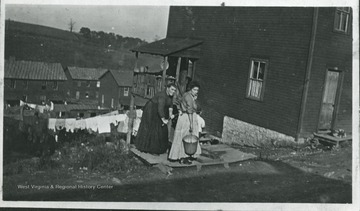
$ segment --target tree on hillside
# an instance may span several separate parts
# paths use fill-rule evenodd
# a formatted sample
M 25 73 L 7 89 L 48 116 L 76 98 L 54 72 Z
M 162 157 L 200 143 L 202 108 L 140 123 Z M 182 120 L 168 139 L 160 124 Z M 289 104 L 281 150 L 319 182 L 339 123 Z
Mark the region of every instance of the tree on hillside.
M 70 32 L 72 32 L 75 24 L 76 22 L 71 19 L 70 20 L 70 21 L 68 25 L 69 27 Z
M 91 33 L 90 35 L 91 32 L 89 28 L 85 27 L 81 27 L 80 31 L 80 35 L 81 33 L 84 37 L 85 38 L 90 39 L 91 37 Z

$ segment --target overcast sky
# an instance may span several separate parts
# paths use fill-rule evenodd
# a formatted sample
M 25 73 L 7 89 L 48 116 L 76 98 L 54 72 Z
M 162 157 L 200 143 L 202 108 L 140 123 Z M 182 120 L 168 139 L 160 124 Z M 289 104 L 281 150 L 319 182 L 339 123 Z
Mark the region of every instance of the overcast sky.
M 80 6 L 70 5 L 45 5 L 7 4 L 5 7 L 5 18 L 22 22 L 37 24 L 68 30 L 71 18 L 75 23 L 73 31 L 79 32 L 81 27 L 87 27 L 91 30 L 98 31 L 111 32 L 126 37 L 137 37 L 143 40 L 149 41 L 153 41 L 155 37 L 164 38 L 166 37 L 167 24 L 168 20 L 169 6 L 120 6 L 116 5 L 108 6 L 95 5 L 91 6 L 85 5 Z

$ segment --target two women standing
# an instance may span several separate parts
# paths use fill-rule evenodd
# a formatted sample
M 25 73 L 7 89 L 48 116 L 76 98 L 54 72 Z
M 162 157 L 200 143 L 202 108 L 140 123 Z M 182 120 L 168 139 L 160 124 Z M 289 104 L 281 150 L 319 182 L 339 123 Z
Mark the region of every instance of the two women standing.
M 147 152 L 154 154 L 160 154 L 165 153 L 168 148 L 168 131 L 167 124 L 169 120 L 174 118 L 172 112 L 173 100 L 173 96 L 176 90 L 176 86 L 173 84 L 169 84 L 165 90 L 156 94 L 145 106 L 138 133 L 135 141 L 135 145 L 140 151 Z M 169 152 L 168 159 L 172 161 L 181 161 L 179 163 L 190 164 L 192 157 L 188 156 L 185 152 L 184 146 L 182 141 L 184 137 L 190 133 L 198 137 L 199 133 L 197 113 L 197 105 L 196 100 L 200 87 L 199 83 L 194 81 L 189 84 L 190 90 L 183 95 L 178 106 L 179 110 L 179 115 L 174 134 L 174 136 L 171 148 Z M 195 158 L 201 154 L 201 149 L 198 142 L 197 150 L 193 157 Z

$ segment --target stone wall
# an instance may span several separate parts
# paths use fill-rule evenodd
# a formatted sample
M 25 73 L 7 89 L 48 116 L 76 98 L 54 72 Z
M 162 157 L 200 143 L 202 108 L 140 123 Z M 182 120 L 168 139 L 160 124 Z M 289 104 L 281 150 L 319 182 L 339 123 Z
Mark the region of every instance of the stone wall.
M 278 132 L 261 127 L 244 122 L 227 116 L 224 117 L 222 137 L 222 142 L 230 144 L 236 144 L 250 146 L 262 146 L 270 144 L 275 144 L 278 142 L 282 142 L 295 143 L 295 138 Z

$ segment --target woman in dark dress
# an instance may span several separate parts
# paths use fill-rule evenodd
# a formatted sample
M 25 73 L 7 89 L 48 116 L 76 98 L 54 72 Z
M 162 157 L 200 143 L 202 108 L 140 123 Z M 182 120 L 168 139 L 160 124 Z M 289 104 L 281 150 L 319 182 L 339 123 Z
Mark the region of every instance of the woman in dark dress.
M 143 152 L 146 152 L 154 154 L 160 154 L 165 153 L 169 146 L 168 139 L 168 129 L 167 125 L 168 121 L 174 117 L 174 115 L 170 114 L 173 106 L 172 98 L 176 90 L 176 86 L 173 84 L 168 84 L 165 90 L 159 92 L 150 100 L 146 104 L 143 109 L 143 113 L 141 121 L 137 135 L 134 143 L 137 149 Z

